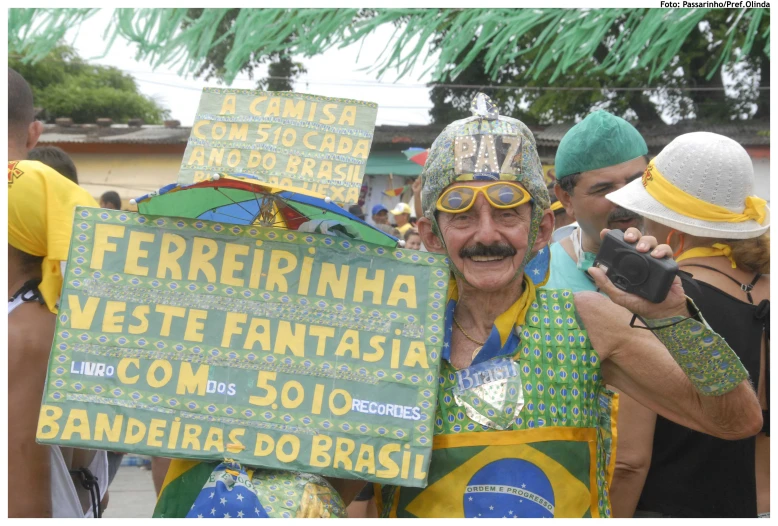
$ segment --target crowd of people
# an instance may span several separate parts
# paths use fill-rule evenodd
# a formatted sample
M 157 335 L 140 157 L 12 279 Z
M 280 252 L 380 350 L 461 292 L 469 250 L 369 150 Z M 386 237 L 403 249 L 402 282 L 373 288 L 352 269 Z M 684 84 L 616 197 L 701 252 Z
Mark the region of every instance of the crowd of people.
M 368 219 L 360 205 L 354 205 L 350 206 L 348 211 L 352 214 L 378 229 L 403 241 L 402 246 L 407 249 L 418 250 L 422 249 L 421 239 L 418 230 L 416 226 L 417 218 L 412 215 L 412 210 L 409 204 L 400 201 L 391 211 L 381 204 L 374 205 L 371 210 L 371 217 Z M 420 191 L 416 187 L 415 192 Z M 392 220 L 390 223 L 390 214 Z
M 533 134 L 520 120 L 502 116 L 488 98 L 480 93 L 472 105 L 472 117 L 450 123 L 433 143 L 421 176 L 413 185 L 413 208 L 402 202 L 391 210 L 376 204 L 367 216 L 358 204 L 348 212 L 403 241 L 402 247 L 448 255 L 451 274 L 447 302 L 432 455 L 426 488 L 380 486 L 354 480 L 327 479 L 354 517 L 455 517 L 769 517 L 769 206 L 754 194 L 753 164 L 745 149 L 725 136 L 703 132 L 680 135 L 653 158 L 642 136 L 629 122 L 605 111 L 594 111 L 564 135 L 555 157 L 555 184 L 546 185 Z M 14 517 L 96 517 L 108 504 L 108 487 L 121 461 L 121 454 L 36 444 L 37 416 L 45 381 L 75 206 L 99 206 L 79 185 L 76 168 L 62 149 L 35 146 L 43 127 L 34 117 L 32 93 L 25 79 L 9 68 L 8 94 L 9 216 L 9 516 Z M 606 231 L 616 230 L 646 258 L 675 258 L 680 270 L 664 301 L 656 304 L 616 287 L 594 262 Z M 154 489 L 163 495 L 154 516 L 181 516 L 208 479 L 189 476 L 185 484 L 162 484 L 182 474 L 181 460 L 154 459 Z M 458 392 L 456 380 L 469 371 L 493 371 L 508 365 L 507 376 Z M 524 268 L 546 249 L 551 257 L 542 280 L 529 279 Z M 122 201 L 115 191 L 101 195 L 99 207 L 121 209 Z M 492 155 L 474 156 L 464 142 Z M 494 141 L 516 146 L 508 153 Z

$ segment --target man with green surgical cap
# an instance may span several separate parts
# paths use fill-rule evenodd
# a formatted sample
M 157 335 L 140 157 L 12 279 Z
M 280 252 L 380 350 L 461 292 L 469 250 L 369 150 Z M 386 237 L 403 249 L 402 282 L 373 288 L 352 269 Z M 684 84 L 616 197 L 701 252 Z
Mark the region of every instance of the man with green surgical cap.
M 486 95 L 478 94 L 471 107 L 474 116 L 451 123 L 434 142 L 422 174 L 422 216 L 417 225 L 427 250 L 448 255 L 451 270 L 434 421 L 418 422 L 420 431 L 432 427 L 434 434 L 426 488 L 376 486 L 376 501 L 383 517 L 610 517 L 609 486 L 614 464 L 615 401 L 605 382 L 616 386 L 672 421 L 717 436 L 736 439 L 757 433 L 762 427 L 762 411 L 741 362 L 724 341 L 710 330 L 686 298 L 678 279 L 664 302 L 656 305 L 617 289 L 597 267 L 589 271 L 607 297 L 596 293 L 538 289 L 525 272 L 525 265 L 548 244 L 553 228 L 553 217 L 533 134 L 519 120 L 501 116 Z M 654 257 L 668 256 L 670 248 L 632 228 L 624 236 Z M 376 477 L 394 476 L 402 467 L 405 450 L 398 446 L 396 453 L 380 457 Z M 328 479 L 347 505 L 365 484 L 354 480 Z M 191 493 L 181 493 L 179 509 L 185 513 L 191 504 Z M 629 328 L 634 314 L 640 317 L 641 330 Z M 711 351 L 721 358 L 711 366 L 709 358 Z
M 605 228 L 625 230 L 630 227 L 642 228 L 642 217 L 612 203 L 605 196 L 642 175 L 648 163 L 648 148 L 640 133 L 626 120 L 601 110 L 592 113 L 566 133 L 557 150 L 555 164 L 557 183 L 554 188 L 555 194 L 569 216 L 577 221 L 578 227 L 568 235 L 551 245 L 550 275 L 546 288 L 569 289 L 575 292 L 596 290 L 596 286 L 587 272 L 594 260 L 600 244 L 600 231 Z M 612 499 L 614 516 L 620 518 L 635 506 L 630 504 L 640 495 L 634 489 L 640 486 L 648 471 L 648 464 L 643 462 L 638 465 L 623 454 L 627 449 L 621 448 L 616 461 Z M 636 414 L 642 408 L 624 393 L 620 393 L 621 415 L 627 412 Z M 623 424 L 616 435 L 623 438 L 631 432 Z
M 640 134 L 628 121 L 601 110 L 592 113 L 568 131 L 561 141 L 556 153 L 555 166 L 557 183 L 554 189 L 556 195 L 570 217 L 577 221 L 579 227 L 569 236 L 551 246 L 551 270 L 547 288 L 568 288 L 574 291 L 595 290 L 595 285 L 586 272 L 593 262 L 600 245 L 600 231 L 606 228 L 624 230 L 631 227 L 642 229 L 642 218 L 636 214 L 613 204 L 604 197 L 642 175 L 648 163 L 648 147 Z
M 559 517 L 610 516 L 609 485 L 613 470 L 614 399 L 604 384 L 609 382 L 675 420 L 727 437 L 758 432 L 762 412 L 742 367 L 726 344 L 690 312 L 679 280 L 663 304 L 653 304 L 615 288 L 600 269 L 589 270 L 600 288 L 612 299 L 597 293 L 538 289 L 523 271 L 529 260 L 548 244 L 553 228 L 553 217 L 533 134 L 521 121 L 500 116 L 487 97 L 481 94 L 472 103 L 473 116 L 450 124 L 433 143 L 423 173 L 422 204 L 424 215 L 417 224 L 427 250 L 448 255 L 452 274 L 448 295 L 433 444 L 427 488 L 384 487 L 377 495 L 384 517 Z M 684 332 L 684 347 L 699 358 L 703 334 L 732 362 L 730 374 L 691 381 L 670 355 L 678 352 L 679 329 Z M 669 248 L 631 228 L 625 236 L 656 257 L 669 256 Z M 630 329 L 633 312 L 646 322 L 652 330 Z

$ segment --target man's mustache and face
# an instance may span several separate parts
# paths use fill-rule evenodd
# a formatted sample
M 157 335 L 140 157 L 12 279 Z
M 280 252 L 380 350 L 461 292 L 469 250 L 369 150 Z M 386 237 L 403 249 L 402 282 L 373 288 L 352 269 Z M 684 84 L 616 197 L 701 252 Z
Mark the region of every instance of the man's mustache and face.
M 521 243 L 516 248 L 508 239 L 503 240 L 489 240 L 477 241 L 473 240 L 452 254 L 457 254 L 453 259 L 462 272 L 469 285 L 481 291 L 495 291 L 502 290 L 516 278 L 516 272 L 520 267 L 524 252 L 521 248 Z
M 643 220 L 642 216 L 621 207 L 617 207 L 609 213 L 606 221 L 608 229 L 616 229 L 625 231 L 627 228 L 634 227 L 642 231 L 643 231 Z
M 440 231 L 439 236 L 431 236 L 426 233 L 432 233 L 423 220 L 419 225 L 429 250 L 447 254 L 451 263 L 461 275 L 463 285 L 480 293 L 501 293 L 507 291 L 506 287 L 517 287 L 521 285 L 523 262 L 528 251 L 539 250 L 549 240 L 553 227 L 553 212 L 545 211 L 538 230 L 538 238 L 530 245 L 533 223 L 533 205 L 529 202 L 510 208 L 495 208 L 484 195 L 477 195 L 470 208 L 463 212 L 453 213 L 439 212 L 437 220 Z M 489 180 L 454 184 L 478 187 L 489 184 Z
M 462 259 L 469 258 L 475 261 L 480 262 L 498 260 L 508 257 L 513 257 L 517 252 L 514 247 L 506 243 L 497 243 L 486 245 L 478 242 L 473 245 L 464 247 L 459 251 L 459 255 Z

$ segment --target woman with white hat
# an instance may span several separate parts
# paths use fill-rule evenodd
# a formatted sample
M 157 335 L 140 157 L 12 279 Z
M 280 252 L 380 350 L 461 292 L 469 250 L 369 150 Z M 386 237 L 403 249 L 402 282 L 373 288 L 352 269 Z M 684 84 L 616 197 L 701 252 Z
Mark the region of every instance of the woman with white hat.
M 735 351 L 749 372 L 763 408 L 764 428 L 756 437 L 735 441 L 725 441 L 679 426 L 653 414 L 635 402 L 622 397 L 620 413 L 618 464 L 637 468 L 650 466 L 642 491 L 634 487 L 634 496 L 640 495 L 636 516 L 715 517 L 751 517 L 769 515 L 769 209 L 764 200 L 753 195 L 753 167 L 748 153 L 735 141 L 714 133 L 698 132 L 683 135 L 675 139 L 649 164 L 643 177 L 607 196 L 609 200 L 644 217 L 646 233 L 666 241 L 674 250 L 680 269 L 689 274 L 683 277 L 685 291 L 698 306 L 713 330 L 722 336 Z

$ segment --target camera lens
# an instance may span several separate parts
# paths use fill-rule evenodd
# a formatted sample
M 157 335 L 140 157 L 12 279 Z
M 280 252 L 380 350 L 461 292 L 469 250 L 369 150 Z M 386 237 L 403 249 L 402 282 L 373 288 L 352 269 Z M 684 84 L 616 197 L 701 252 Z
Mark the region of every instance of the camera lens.
M 648 263 L 646 262 L 644 258 L 636 254 L 625 254 L 618 263 L 618 270 L 619 274 L 628 280 L 631 285 L 640 285 L 648 279 L 649 271 Z

